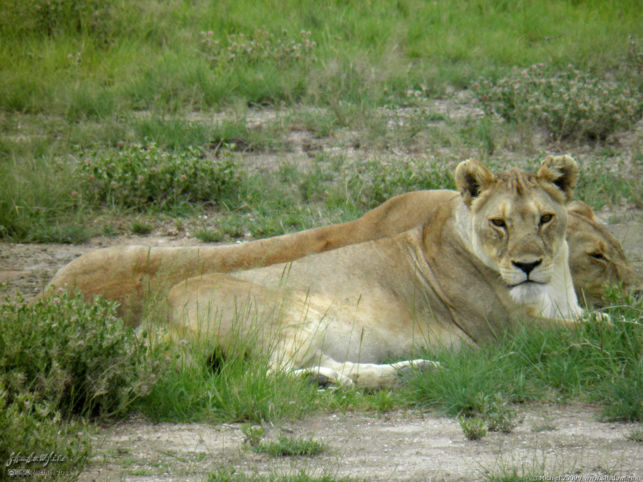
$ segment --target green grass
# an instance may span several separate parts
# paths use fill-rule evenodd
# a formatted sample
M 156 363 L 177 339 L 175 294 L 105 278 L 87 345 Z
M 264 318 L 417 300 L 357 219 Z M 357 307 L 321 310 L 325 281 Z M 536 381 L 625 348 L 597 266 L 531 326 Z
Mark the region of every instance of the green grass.
M 472 2 L 428 3 L 415 0 L 366 4 L 303 5 L 297 0 L 278 3 L 238 1 L 187 5 L 176 0 L 168 2 L 106 2 L 61 0 L 36 10 L 37 1 L 10 0 L 0 13 L 1 63 L 10 66 L 0 77 L 3 110 L 26 112 L 57 111 L 72 120 L 106 117 L 123 110 L 160 109 L 169 112 L 185 109 L 205 109 L 242 101 L 249 104 L 308 102 L 339 106 L 343 103 L 380 103 L 406 96 L 408 90 L 423 86 L 426 92 L 442 92 L 446 83 L 461 88 L 481 74 L 541 62 L 562 66 L 571 63 L 582 69 L 628 75 L 622 67 L 636 64 L 629 38 L 638 39 L 641 14 L 635 4 L 620 2 L 542 2 L 525 1 L 509 4 L 488 1 Z M 262 47 L 268 39 L 271 47 Z
M 325 448 L 323 444 L 311 439 L 301 439 L 290 437 L 280 436 L 277 441 L 267 442 L 261 442 L 252 449 L 256 453 L 262 454 L 264 453 L 273 457 L 298 456 L 313 456 L 324 452 Z
M 266 454 L 275 457 L 306 456 L 314 456 L 323 453 L 326 449 L 324 444 L 312 439 L 303 439 L 281 435 L 275 440 L 263 440 L 266 431 L 260 426 L 245 425 L 241 428 L 246 438 L 245 443 L 251 450 L 258 454 Z
M 457 162 L 474 152 L 490 166 L 499 170 L 507 165 L 494 159 L 494 152 L 510 150 L 525 135 L 524 129 L 489 119 L 450 120 L 435 126 L 425 123 L 430 113 L 378 115 L 374 112 L 354 114 L 351 123 L 364 126 L 358 139 L 366 148 L 370 142 L 375 151 L 354 161 L 344 152 L 317 151 L 308 167 L 279 160 L 288 130 L 300 128 L 302 114 L 284 115 L 264 128 L 249 127 L 246 120 L 211 125 L 206 121 L 164 121 L 159 118 L 133 119 L 119 125 L 107 121 L 104 133 L 97 123 L 88 121 L 77 125 L 58 120 L 27 116 L 14 116 L 27 133 L 23 138 L 13 123 L 2 124 L 6 137 L 0 146 L 5 155 L 0 162 L 0 175 L 8 181 L 0 185 L 0 238 L 16 241 L 80 243 L 107 230 L 110 216 L 128 217 L 133 225 L 141 214 L 154 230 L 154 217 L 163 214 L 180 223 L 205 215 L 216 222 L 190 229 L 206 239 L 218 240 L 250 236 L 260 238 L 352 219 L 396 195 L 419 189 L 453 188 L 452 174 Z M 643 190 L 630 173 L 641 157 L 634 148 L 631 162 L 623 158 L 619 149 L 599 147 L 581 166 L 581 176 L 576 195 L 595 208 L 626 203 L 643 206 Z M 247 155 L 258 151 L 277 159 L 271 169 L 257 169 L 247 165 Z M 388 149 L 429 149 L 429 155 L 410 155 L 403 160 L 388 160 Z M 529 161 L 516 164 L 536 168 L 543 156 L 535 153 Z M 317 115 L 322 123 L 329 110 L 320 110 Z M 138 132 L 143 124 L 151 128 Z M 53 143 L 40 142 L 52 137 Z M 330 146 L 331 137 L 323 142 Z
M 535 399 L 540 400 L 562 401 L 579 398 L 588 401 L 600 401 L 603 405 L 603 416 L 606 420 L 643 421 L 641 373 L 641 301 L 622 297 L 609 311 L 613 321 L 612 326 L 591 319 L 575 330 L 548 330 L 523 328 L 477 350 L 466 349 L 456 353 L 450 350 L 426 355 L 432 359 L 437 359 L 445 368 L 428 376 L 418 378 L 412 382 L 414 396 L 420 405 L 435 407 L 448 414 L 471 416 L 481 414 L 488 417 L 493 411 L 505 419 L 507 409 L 503 400 L 517 403 Z

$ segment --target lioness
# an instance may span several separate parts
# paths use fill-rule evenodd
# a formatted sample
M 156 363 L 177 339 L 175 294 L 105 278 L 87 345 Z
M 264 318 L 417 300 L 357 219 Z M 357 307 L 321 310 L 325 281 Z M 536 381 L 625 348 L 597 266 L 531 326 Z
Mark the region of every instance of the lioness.
M 397 234 L 420 224 L 430 224 L 441 205 L 458 197 L 458 192 L 447 190 L 430 190 L 407 193 L 393 198 L 354 221 L 230 246 L 207 246 L 180 248 L 170 247 L 120 246 L 95 250 L 78 258 L 59 270 L 48 287 L 77 287 L 90 299 L 97 294 L 120 302 L 119 313 L 136 324 L 142 311 L 145 289 L 154 291 L 164 286 L 168 288 L 180 281 L 198 274 L 254 268 L 297 259 L 308 255 Z M 596 306 L 601 306 L 604 283 L 621 283 L 626 288 L 634 281 L 634 273 L 627 260 L 619 243 L 596 219 L 590 207 L 579 201 L 573 201 L 568 206 L 567 239 L 570 251 L 570 267 L 578 299 Z
M 582 313 L 573 288 L 565 236 L 568 215 L 566 207 L 578 178 L 578 166 L 569 156 L 547 157 L 536 175 L 515 169 L 495 176 L 478 161 L 464 161 L 456 168 L 455 179 L 459 195 L 439 205 L 432 222 L 396 235 L 309 256 L 293 262 L 226 274 L 204 274 L 179 283 L 169 291 L 170 323 L 175 330 L 203 339 L 204 333 L 224 352 L 235 336 L 255 335 L 259 326 L 259 345 L 271 342 L 271 369 L 318 373 L 335 383 L 350 381 L 363 387 L 379 387 L 393 383 L 400 368 L 431 363 L 423 360 L 411 360 L 391 365 L 382 363 L 387 359 L 404 357 L 425 346 L 475 344 L 522 320 L 571 325 Z M 255 323 L 238 316 L 245 301 L 251 302 Z

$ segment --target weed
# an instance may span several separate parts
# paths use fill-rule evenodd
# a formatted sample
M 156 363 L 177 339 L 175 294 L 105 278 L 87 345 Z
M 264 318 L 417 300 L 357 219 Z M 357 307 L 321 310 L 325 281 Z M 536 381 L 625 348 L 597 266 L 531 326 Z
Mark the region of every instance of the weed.
M 629 440 L 641 443 L 643 442 L 643 430 L 639 429 L 635 429 L 626 434 L 626 438 Z
M 515 426 L 516 411 L 510 407 L 508 403 L 501 393 L 497 393 L 491 396 L 480 393 L 474 399 L 472 412 L 477 415 L 472 416 L 460 415 L 458 418 L 460 425 L 467 439 L 472 440 L 476 440 L 485 436 L 487 431 L 496 432 L 510 433 Z
M 484 420 L 478 417 L 469 417 L 461 416 L 457 418 L 465 436 L 469 440 L 478 440 L 482 438 L 487 434 L 487 429 Z
M 617 131 L 630 128 L 640 118 L 643 111 L 640 92 L 623 84 L 605 82 L 569 66 L 565 68 L 552 68 L 539 64 L 519 71 L 496 82 L 482 81 L 474 84 L 474 88 L 487 113 L 496 113 L 508 121 L 531 122 L 544 126 L 556 139 L 574 138 L 603 139 Z
M 245 437 L 244 444 L 256 453 L 264 453 L 274 457 L 291 456 L 313 456 L 322 453 L 325 449 L 324 444 L 310 439 L 301 439 L 284 436 L 280 436 L 277 441 L 261 441 L 265 434 L 265 429 L 261 426 L 246 424 L 241 427 L 242 432 Z
M 202 242 L 211 243 L 223 241 L 224 238 L 222 232 L 208 229 L 200 229 L 194 233 L 194 236 Z
M 53 243 L 80 244 L 85 242 L 93 236 L 93 231 L 83 224 L 71 223 L 54 223 L 50 224 L 37 224 L 33 226 L 28 234 L 24 237 L 27 241 L 39 243 Z
M 493 397 L 479 395 L 479 402 L 481 406 L 481 413 L 489 431 L 494 432 L 510 433 L 516 425 L 515 419 L 517 414 L 515 410 L 511 407 L 504 397 L 500 393 L 496 393 Z
M 0 176 L 5 181 L 0 184 L 0 237 L 41 242 L 81 242 L 89 237 L 89 232 L 83 225 L 83 213 L 84 201 L 78 191 L 78 187 L 75 181 L 72 167 L 62 160 L 48 161 L 42 158 L 37 158 L 22 162 L 12 161 L 0 163 Z
M 167 120 L 154 117 L 139 120 L 134 123 L 134 130 L 137 138 L 142 142 L 153 143 L 160 148 L 172 150 L 185 150 L 191 147 L 198 148 L 210 142 L 211 138 L 211 128 L 203 123 L 193 122 L 189 122 L 182 119 L 173 119 Z
M 265 476 L 252 476 L 242 473 L 237 473 L 235 468 L 225 467 L 221 467 L 216 471 L 211 473 L 207 479 L 211 482 L 247 482 L 245 481 L 257 482 L 337 482 L 354 480 L 345 478 L 338 479 L 331 476 L 310 476 L 303 471 L 296 474 L 291 475 L 273 474 Z
M 280 436 L 277 441 L 267 442 L 260 442 L 252 447 L 254 453 L 264 453 L 274 457 L 293 456 L 315 456 L 325 451 L 325 445 L 312 439 L 299 439 L 290 437 Z
M 139 235 L 147 235 L 153 230 L 153 226 L 143 221 L 138 220 L 134 220 L 131 226 L 131 233 Z
M 547 431 L 553 431 L 557 429 L 558 428 L 554 423 L 546 419 L 541 422 L 537 423 L 533 425 L 531 431 L 535 433 L 537 433 Z
M 253 425 L 249 424 L 245 424 L 241 426 L 241 430 L 244 435 L 244 444 L 248 446 L 253 448 L 259 445 L 262 439 L 265 434 L 265 429 L 261 426 Z

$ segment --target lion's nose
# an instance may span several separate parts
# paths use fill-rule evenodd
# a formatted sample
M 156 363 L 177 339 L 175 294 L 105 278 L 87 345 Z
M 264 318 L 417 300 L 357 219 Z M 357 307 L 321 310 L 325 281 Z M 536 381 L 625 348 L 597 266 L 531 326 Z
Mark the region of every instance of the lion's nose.
M 512 261 L 512 264 L 516 267 L 520 269 L 528 276 L 537 266 L 541 264 L 542 260 L 538 260 L 538 261 L 527 263 Z

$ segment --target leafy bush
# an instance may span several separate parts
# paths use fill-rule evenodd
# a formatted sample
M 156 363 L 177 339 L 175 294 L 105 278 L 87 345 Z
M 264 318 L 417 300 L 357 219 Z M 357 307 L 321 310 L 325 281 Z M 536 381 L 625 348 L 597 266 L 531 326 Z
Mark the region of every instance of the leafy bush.
M 641 93 L 637 90 L 615 82 L 607 82 L 575 69 L 570 65 L 565 69 L 552 69 L 539 64 L 515 72 L 511 75 L 496 82 L 483 81 L 475 83 L 473 87 L 487 114 L 497 114 L 509 121 L 524 121 L 533 122 L 544 127 L 557 139 L 570 138 L 605 139 L 609 135 L 619 130 L 630 128 L 640 119 L 643 111 Z
M 169 152 L 159 149 L 154 143 L 147 146 L 137 145 L 105 154 L 96 154 L 89 157 L 80 166 L 81 179 L 86 198 L 98 202 L 125 208 L 141 209 L 152 206 L 162 208 L 186 202 L 236 203 L 240 189 L 243 185 L 243 175 L 230 160 L 207 160 L 192 148 L 182 152 Z
M 9 477 L 16 477 L 20 475 L 34 479 L 39 472 L 44 478 L 57 480 L 56 473 L 66 474 L 69 480 L 80 470 L 89 453 L 89 442 L 86 427 L 77 421 L 61 425 L 60 412 L 49 402 L 37 401 L 33 394 L 27 393 L 15 397 L 12 403 L 7 402 L 8 392 L 0 385 L 0 431 L 3 435 L 0 441 L 0 458 L 3 462 L 0 472 L 0 479 L 5 480 Z M 38 457 L 45 455 L 45 460 L 37 463 L 27 463 L 21 458 L 33 455 Z
M 35 402 L 49 404 L 65 418 L 76 414 L 103 418 L 124 415 L 133 401 L 149 393 L 159 372 L 159 360 L 154 361 L 143 340 L 139 340 L 131 329 L 124 327 L 122 320 L 115 316 L 115 303 L 98 298 L 92 303 L 86 303 L 80 294 L 71 295 L 64 291 L 49 298 L 41 299 L 30 305 L 21 301 L 3 304 L 0 309 L 0 383 L 6 391 L 5 403 L 12 404 L 25 394 L 31 394 Z
M 89 442 L 84 422 L 71 418 L 77 414 L 102 419 L 125 415 L 135 400 L 148 394 L 161 372 L 160 351 L 148 347 L 115 316 L 115 304 L 98 298 L 92 303 L 85 303 L 81 295 L 61 292 L 49 298 L 41 299 L 29 306 L 20 299 L 13 302 L 6 301 L 0 308 L 0 433 L 0 460 L 7 462 L 14 453 L 19 462 L 2 468 L 10 471 L 3 475 L 20 474 L 34 477 L 40 473 L 52 478 L 67 478 L 80 469 L 89 452 Z M 31 455 L 54 454 L 56 461 L 48 466 L 23 460 Z

